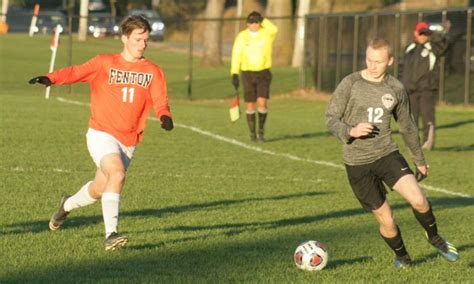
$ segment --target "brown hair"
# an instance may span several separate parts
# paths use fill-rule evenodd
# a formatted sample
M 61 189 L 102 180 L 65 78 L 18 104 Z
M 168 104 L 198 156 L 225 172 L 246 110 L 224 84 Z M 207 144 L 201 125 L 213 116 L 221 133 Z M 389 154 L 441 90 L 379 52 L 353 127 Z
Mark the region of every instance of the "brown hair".
M 381 49 L 385 48 L 387 50 L 389 57 L 391 57 L 393 56 L 392 52 L 392 48 L 390 42 L 387 40 L 383 38 L 375 38 L 370 41 L 369 42 L 368 47 L 370 47 L 375 50 Z
M 121 26 L 121 31 L 122 35 L 128 36 L 136 29 L 141 29 L 145 31 L 143 32 L 151 32 L 151 27 L 147 19 L 140 15 L 134 15 L 126 18 L 122 21 Z

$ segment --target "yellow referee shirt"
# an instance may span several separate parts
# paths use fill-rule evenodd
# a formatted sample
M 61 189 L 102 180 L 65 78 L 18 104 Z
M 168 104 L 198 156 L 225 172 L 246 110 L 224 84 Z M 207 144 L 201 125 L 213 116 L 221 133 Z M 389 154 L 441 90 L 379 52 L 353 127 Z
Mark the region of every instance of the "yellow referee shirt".
M 261 22 L 261 27 L 258 31 L 253 33 L 248 29 L 241 31 L 237 36 L 234 43 L 232 51 L 231 74 L 239 74 L 240 70 L 245 71 L 259 71 L 270 68 L 272 64 L 272 44 L 278 30 L 276 26 L 267 19 L 266 18 Z

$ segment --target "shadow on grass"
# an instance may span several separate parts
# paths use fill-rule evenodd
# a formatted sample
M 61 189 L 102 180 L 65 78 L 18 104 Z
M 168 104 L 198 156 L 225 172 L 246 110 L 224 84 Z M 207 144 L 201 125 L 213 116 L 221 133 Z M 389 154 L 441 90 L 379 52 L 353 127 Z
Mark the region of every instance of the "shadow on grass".
M 372 257 L 366 256 L 362 256 L 364 257 L 360 257 L 349 259 L 332 260 L 330 259 L 326 268 L 324 269 L 337 269 L 342 266 L 365 262 L 373 259 Z
M 417 259 L 414 260 L 413 263 L 415 265 L 424 263 L 436 258 L 440 258 L 444 261 L 448 262 L 449 261 L 445 260 L 444 259 L 439 253 L 435 252 L 435 250 L 433 247 L 433 253 L 431 253 L 421 258 Z M 463 256 L 463 252 L 470 250 L 473 248 L 474 248 L 474 244 L 472 243 L 470 244 L 465 244 L 458 246 L 455 244 L 454 244 L 456 247 L 459 253 L 460 257 L 461 260 Z
M 223 282 L 245 282 L 254 277 L 252 282 L 263 282 L 281 277 L 297 282 L 308 282 L 307 274 L 298 273 L 291 259 L 292 250 L 301 240 L 301 234 L 290 233 L 286 236 L 270 233 L 264 235 L 270 237 L 248 238 L 220 239 L 215 242 L 202 245 L 198 244 L 190 244 L 181 248 L 166 249 L 166 245 L 215 237 L 222 233 L 215 231 L 203 236 L 176 239 L 168 243 L 158 241 L 129 247 L 112 253 L 102 252 L 94 252 L 91 257 L 85 257 L 75 260 L 60 261 L 52 265 L 29 266 L 10 270 L 2 276 L 4 281 L 27 282 L 70 282 L 72 278 L 74 282 L 129 282 L 133 283 L 160 282 L 195 282 L 210 281 L 218 279 Z M 253 225 L 259 228 L 263 224 L 270 228 L 274 226 L 287 226 L 300 223 L 316 222 L 323 219 L 338 218 L 363 214 L 362 209 L 348 209 L 312 216 L 259 223 L 239 223 L 245 225 L 237 230 L 251 229 Z M 318 238 L 330 239 L 334 242 L 352 241 L 352 234 L 357 235 L 368 230 L 372 225 L 362 224 L 348 235 L 340 234 L 340 227 L 335 221 L 334 225 L 325 230 L 318 230 Z M 333 273 L 342 268 L 371 260 L 371 256 L 359 256 L 354 258 L 334 259 L 329 262 L 327 270 Z M 435 208 L 446 208 L 473 205 L 464 198 L 433 198 L 432 203 Z M 136 216 L 149 216 L 150 212 L 156 212 L 159 217 L 165 209 L 171 212 L 183 212 L 185 207 L 196 208 L 206 208 L 204 204 L 200 204 L 141 211 L 124 212 L 128 214 L 132 213 Z M 437 256 L 433 248 L 433 253 L 414 261 L 418 264 L 428 262 Z M 235 200 L 225 200 L 218 202 L 210 202 L 210 207 L 217 203 L 240 202 L 247 200 L 261 200 L 266 198 L 250 198 Z M 406 202 L 398 202 L 392 206 L 396 210 L 410 210 Z M 473 244 L 463 244 L 458 247 L 460 254 L 473 248 Z M 282 257 L 289 260 L 282 265 L 283 269 L 272 270 L 273 264 L 282 262 Z M 341 281 L 345 280 L 349 281 L 350 275 L 332 275 Z M 467 279 L 462 275 L 454 275 L 453 281 Z M 269 278 L 261 273 L 274 272 Z M 284 195 L 269 198 L 284 199 Z M 265 257 L 261 256 L 265 251 Z
M 266 197 L 256 197 L 237 199 L 221 200 L 209 202 L 161 208 L 155 208 L 121 212 L 121 217 L 161 217 L 165 214 L 187 212 L 201 210 L 214 209 L 212 210 L 223 208 L 227 206 L 240 204 L 248 202 L 273 201 L 305 197 L 318 196 L 328 194 L 328 192 L 304 192 L 306 193 L 301 193 L 282 195 L 278 195 Z M 48 220 L 40 220 L 24 222 L 8 225 L 4 227 L 3 234 L 13 234 L 38 233 L 48 231 Z M 101 223 L 103 219 L 101 216 L 84 216 L 74 217 L 72 212 L 64 226 L 60 230 L 67 230 L 68 228 L 86 226 L 93 224 Z
M 337 211 L 331 211 L 326 213 L 315 215 L 261 222 L 252 222 L 230 223 L 202 226 L 178 226 L 166 229 L 166 231 L 196 231 L 219 230 L 227 230 L 224 235 L 232 236 L 247 231 L 252 231 L 256 229 L 270 229 L 282 227 L 313 223 L 327 220 L 360 215 L 365 213 L 361 208 L 354 208 Z M 470 206 L 474 205 L 474 199 L 459 197 L 452 198 L 431 198 L 430 201 L 434 208 L 435 213 L 437 208 L 445 208 L 465 206 Z M 408 203 L 403 201 L 392 205 L 391 206 L 393 210 L 397 210 L 410 207 Z
M 436 126 L 436 130 L 437 129 L 453 128 L 458 127 L 467 124 L 474 123 L 474 119 L 470 119 L 468 120 L 460 121 L 447 124 L 441 125 Z
M 328 137 L 332 135 L 328 132 L 319 132 L 317 133 L 306 133 L 295 135 L 297 134 L 291 135 L 289 134 L 285 135 L 281 135 L 276 137 L 270 138 L 265 140 L 265 142 L 273 142 L 283 140 L 302 139 L 314 138 L 319 137 Z
M 468 120 L 460 121 L 447 124 L 440 125 L 436 125 L 436 130 L 445 129 L 455 128 L 467 124 L 474 123 L 474 119 L 470 119 Z M 394 130 L 391 132 L 395 134 L 399 134 L 400 133 L 399 130 Z M 422 130 L 420 127 L 420 131 Z
M 322 137 L 328 137 L 332 135 L 328 132 L 312 132 L 314 133 L 292 134 L 288 134 L 266 139 L 265 142 L 272 142 L 284 140 L 301 139 L 315 138 Z M 435 151 L 469 151 L 474 150 L 474 145 L 472 144 L 468 146 L 459 146 L 439 148 L 435 148 Z M 474 120 L 464 120 L 466 121 L 461 121 L 448 124 L 441 125 L 436 127 L 437 130 L 442 129 L 446 129 L 458 127 L 467 124 L 474 123 Z M 391 132 L 394 134 L 399 134 L 399 130 L 395 130 Z
M 472 145 L 463 146 L 459 146 L 441 147 L 436 147 L 431 151 L 446 152 L 457 152 L 470 151 L 474 151 L 474 144 L 470 144 Z
M 146 244 L 141 246 L 129 247 L 113 252 L 94 252 L 92 256 L 60 261 L 51 265 L 42 263 L 10 270 L 3 274 L 2 281 L 23 283 L 34 282 L 38 283 L 87 282 L 99 283 L 103 282 L 124 283 L 187 283 L 214 282 L 221 283 L 244 282 L 252 282 L 256 283 L 274 281 L 280 277 L 287 280 L 290 273 L 294 283 L 306 280 L 308 274 L 302 273 L 295 267 L 292 259 L 293 247 L 298 243 L 300 236 L 293 234 L 286 236 L 269 235 L 270 238 L 257 239 L 229 240 L 218 242 L 203 246 L 196 245 L 179 248 L 166 249 L 162 243 Z M 328 265 L 329 271 L 345 265 L 350 265 L 369 259 L 368 257 L 356 257 L 331 261 Z M 329 229 L 324 233 L 329 236 L 335 234 L 337 230 Z M 64 259 L 62 253 L 49 256 Z M 279 269 L 275 268 L 273 264 L 279 264 Z

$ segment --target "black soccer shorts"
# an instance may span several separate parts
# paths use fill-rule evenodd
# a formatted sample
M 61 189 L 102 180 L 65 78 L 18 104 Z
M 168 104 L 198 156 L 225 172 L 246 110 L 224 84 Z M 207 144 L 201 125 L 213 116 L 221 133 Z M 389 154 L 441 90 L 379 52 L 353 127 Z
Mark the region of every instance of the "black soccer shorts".
M 264 98 L 269 99 L 270 95 L 270 84 L 272 79 L 272 75 L 270 69 L 265 69 L 261 71 L 242 71 L 241 76 L 244 89 L 244 102 L 256 102 L 257 98 L 260 97 Z
M 379 208 L 385 202 L 387 191 L 384 185 L 384 182 L 388 187 L 392 188 L 401 177 L 408 174 L 413 174 L 412 170 L 409 167 L 407 162 L 402 155 L 397 150 L 369 164 L 352 166 L 350 165 L 345 165 L 350 184 L 355 195 L 364 209 L 368 212 Z

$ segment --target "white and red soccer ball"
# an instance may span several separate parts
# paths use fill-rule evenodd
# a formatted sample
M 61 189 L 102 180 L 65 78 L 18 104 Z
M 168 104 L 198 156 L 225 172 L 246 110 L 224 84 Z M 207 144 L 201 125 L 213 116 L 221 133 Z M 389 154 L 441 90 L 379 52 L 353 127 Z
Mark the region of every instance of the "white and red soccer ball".
M 296 249 L 294 255 L 294 261 L 297 267 L 302 270 L 309 271 L 319 271 L 323 269 L 327 265 L 328 259 L 328 254 L 326 245 L 318 241 L 311 240 L 301 243 Z

